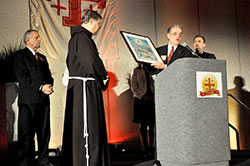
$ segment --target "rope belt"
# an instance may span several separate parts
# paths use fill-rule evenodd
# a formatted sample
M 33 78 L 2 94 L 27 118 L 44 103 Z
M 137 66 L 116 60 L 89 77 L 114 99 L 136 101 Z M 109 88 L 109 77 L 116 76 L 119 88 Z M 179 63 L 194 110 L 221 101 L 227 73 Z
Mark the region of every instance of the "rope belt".
M 86 89 L 86 82 L 91 80 L 95 80 L 94 78 L 88 77 L 68 77 L 68 79 L 72 79 L 81 80 L 83 81 L 83 109 L 84 111 L 83 115 L 84 125 L 84 129 L 83 134 L 86 142 L 85 145 L 86 154 L 87 166 L 89 166 L 89 159 L 90 157 L 88 147 L 88 139 L 89 135 L 88 131 L 87 114 L 87 106 Z

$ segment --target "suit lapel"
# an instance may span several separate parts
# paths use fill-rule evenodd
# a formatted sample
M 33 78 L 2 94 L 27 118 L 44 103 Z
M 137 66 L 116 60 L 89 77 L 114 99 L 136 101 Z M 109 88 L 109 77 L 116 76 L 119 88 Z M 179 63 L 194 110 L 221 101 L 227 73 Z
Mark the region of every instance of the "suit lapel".
M 43 72 L 43 69 L 42 64 L 39 64 L 43 62 L 38 62 L 32 52 L 26 47 L 26 50 L 27 56 L 30 60 L 29 61 L 31 66 L 34 66 L 35 70 L 38 71 Z M 41 56 L 39 54 L 38 52 L 38 56 Z
M 166 55 L 166 59 L 163 61 L 165 65 L 166 63 L 167 65 L 167 60 L 169 55 L 168 54 L 168 43 L 165 48 L 166 48 L 164 52 L 166 52 L 164 54 Z
M 27 54 L 27 55 L 31 61 L 33 63 L 37 63 L 37 61 L 35 57 L 30 50 L 26 47 L 25 50 Z

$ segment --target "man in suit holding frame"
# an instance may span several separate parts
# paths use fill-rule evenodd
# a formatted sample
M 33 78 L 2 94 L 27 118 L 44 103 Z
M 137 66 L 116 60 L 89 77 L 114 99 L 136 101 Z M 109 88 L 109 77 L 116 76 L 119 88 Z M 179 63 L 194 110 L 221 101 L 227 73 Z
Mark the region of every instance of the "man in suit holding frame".
M 158 73 L 176 60 L 180 58 L 189 57 L 194 57 L 190 51 L 186 48 L 181 45 L 180 44 L 182 40 L 183 34 L 183 28 L 179 25 L 173 25 L 169 27 L 167 31 L 168 44 L 157 48 L 157 52 L 160 54 L 163 59 L 163 62 L 152 63 L 152 64 L 150 65 L 159 70 L 155 73 Z M 166 57 L 166 59 L 165 59 L 162 57 Z
M 48 159 L 48 146 L 50 138 L 50 106 L 49 95 L 53 93 L 53 78 L 52 78 L 48 63 L 45 56 L 37 52 L 37 50 L 40 46 L 41 39 L 39 33 L 35 30 L 27 30 L 24 35 L 24 42 L 26 47 L 16 53 L 14 63 L 14 71 L 16 75 L 17 79 L 19 83 L 19 91 L 18 105 L 19 109 L 18 128 L 18 145 L 17 162 L 16 160 L 18 166 L 50 166 L 51 164 Z M 37 134 L 38 150 L 36 161 L 35 160 L 35 143 L 34 139 L 35 133 Z

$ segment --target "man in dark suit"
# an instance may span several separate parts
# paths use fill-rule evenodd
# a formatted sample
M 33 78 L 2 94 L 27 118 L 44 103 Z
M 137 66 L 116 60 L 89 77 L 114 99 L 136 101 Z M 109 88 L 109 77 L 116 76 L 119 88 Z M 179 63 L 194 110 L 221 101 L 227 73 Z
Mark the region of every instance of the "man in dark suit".
M 40 36 L 36 30 L 28 30 L 24 35 L 24 42 L 26 47 L 16 53 L 14 63 L 14 69 L 17 79 L 19 83 L 19 92 L 18 105 L 19 109 L 18 128 L 18 142 L 17 165 L 20 166 L 47 166 L 51 165 L 48 159 L 48 146 L 50 138 L 50 106 L 49 95 L 53 93 L 53 78 L 52 78 L 48 63 L 45 56 L 35 51 L 40 47 L 40 44 L 41 41 Z M 38 149 L 37 158 L 35 155 L 35 143 L 34 139 L 35 133 L 37 134 Z
M 157 51 L 161 56 L 163 60 L 163 62 L 159 62 L 151 64 L 154 68 L 158 69 L 158 72 L 164 69 L 169 65 L 179 58 L 190 57 L 194 57 L 190 51 L 181 45 L 180 44 L 182 40 L 183 34 L 183 30 L 181 26 L 179 25 L 173 25 L 169 27 L 167 31 L 168 44 L 157 48 Z
M 205 52 L 204 50 L 206 46 L 206 41 L 204 37 L 205 36 L 200 35 L 196 35 L 193 39 L 193 48 L 195 49 L 195 53 L 200 57 L 203 58 L 212 59 L 216 59 L 216 56 L 213 54 Z

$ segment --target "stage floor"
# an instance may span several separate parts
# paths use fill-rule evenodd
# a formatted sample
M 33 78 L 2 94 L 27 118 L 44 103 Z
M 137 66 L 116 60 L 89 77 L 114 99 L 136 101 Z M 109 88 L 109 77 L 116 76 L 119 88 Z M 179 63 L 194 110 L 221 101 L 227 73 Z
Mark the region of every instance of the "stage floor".
M 114 149 L 110 148 L 110 156 L 111 166 L 159 166 L 159 165 L 153 157 L 140 150 L 134 151 L 127 151 L 123 152 L 122 150 L 118 149 Z M 230 161 L 229 166 L 250 166 L 250 151 L 240 151 L 232 150 L 231 152 L 231 156 L 232 160 Z M 6 166 L 14 166 L 15 159 L 16 155 L 16 151 L 17 147 L 16 143 L 14 143 L 8 145 L 8 158 Z M 60 166 L 60 151 L 57 149 L 52 149 L 49 154 L 51 154 L 49 158 L 51 163 L 55 166 Z
M 147 154 L 141 150 L 127 151 L 123 152 L 122 149 L 114 149 L 112 146 L 110 149 L 110 156 L 111 166 L 131 166 L 146 162 L 148 163 L 154 163 L 154 160 L 152 156 Z M 13 166 L 15 165 L 14 161 L 15 162 L 16 155 L 17 143 L 13 143 L 8 145 L 8 155 L 7 166 Z M 50 156 L 49 158 L 50 162 L 56 166 L 60 166 L 60 150 L 58 149 L 51 149 L 49 155 Z M 147 163 L 145 166 L 148 165 Z M 151 164 L 150 164 L 150 166 L 153 165 Z

